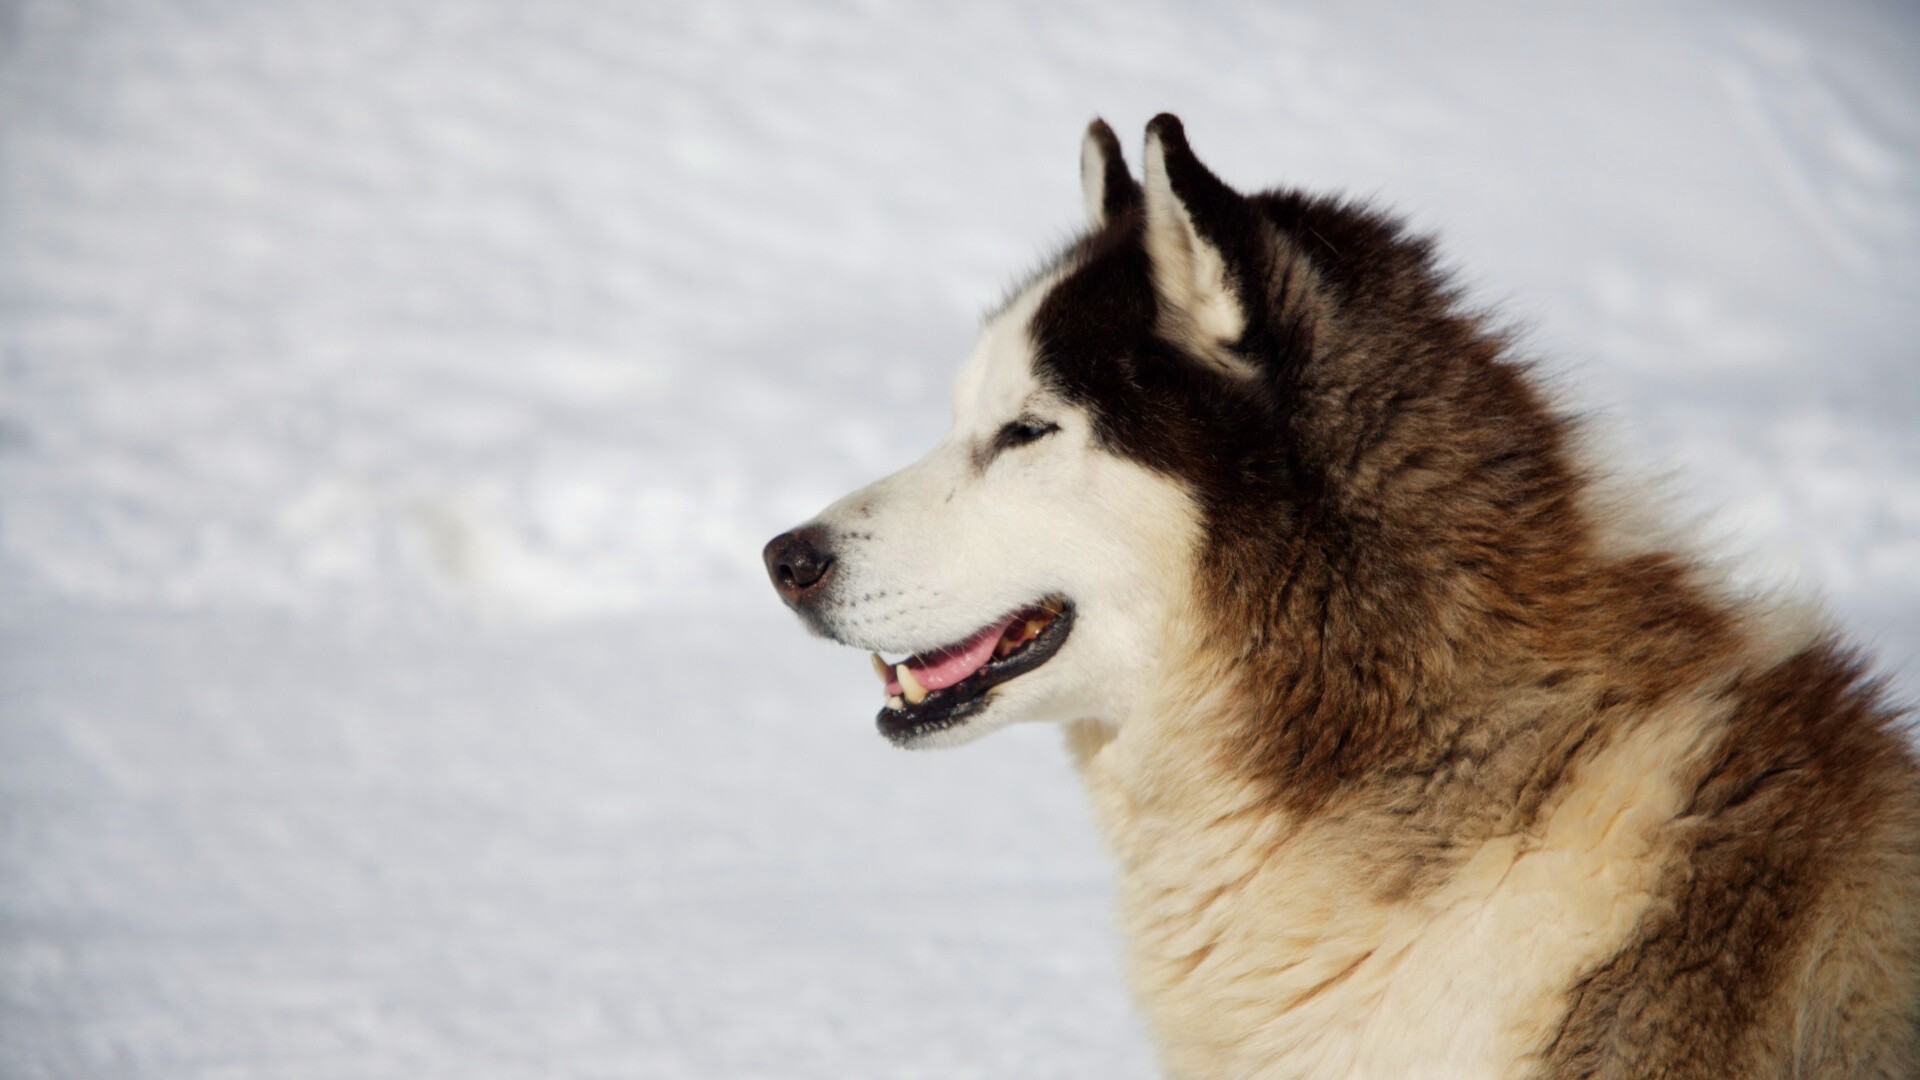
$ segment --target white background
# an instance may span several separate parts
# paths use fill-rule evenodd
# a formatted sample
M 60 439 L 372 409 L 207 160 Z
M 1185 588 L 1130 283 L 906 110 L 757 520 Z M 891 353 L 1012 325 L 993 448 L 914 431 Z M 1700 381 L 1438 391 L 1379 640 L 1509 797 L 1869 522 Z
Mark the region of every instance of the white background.
M 0 1074 L 9 1077 L 1151 1077 L 1155 1070 L 1121 985 L 1104 860 L 1053 732 L 1018 729 L 953 755 L 892 752 L 870 728 L 878 697 L 865 658 L 804 638 L 760 577 L 763 540 L 935 442 L 978 311 L 1078 223 L 1077 140 L 1088 117 L 1106 115 L 1131 147 L 1154 111 L 1179 111 L 1201 156 L 1241 187 L 1298 184 L 1375 196 L 1435 231 L 1476 298 L 1520 325 L 1543 374 L 1613 429 L 1625 461 L 1678 474 L 1676 514 L 1708 512 L 1757 578 L 1814 587 L 1902 688 L 1920 671 L 1920 19 L 1901 4 L 1468 7 L 1106 4 L 1042 13 L 1011 2 L 935 6 L 415 2 L 48 3 L 0 1 Z

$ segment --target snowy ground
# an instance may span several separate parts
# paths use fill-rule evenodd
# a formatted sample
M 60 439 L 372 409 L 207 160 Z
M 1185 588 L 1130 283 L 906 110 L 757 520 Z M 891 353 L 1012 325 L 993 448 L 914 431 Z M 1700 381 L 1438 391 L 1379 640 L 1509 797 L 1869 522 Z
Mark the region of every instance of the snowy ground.
M 1148 1077 L 1154 1071 L 1119 982 L 1103 859 L 1053 737 L 1016 730 L 955 755 L 899 755 L 870 732 L 874 693 L 863 659 L 802 638 L 759 577 L 758 544 L 840 492 L 923 451 L 945 421 L 945 386 L 983 303 L 1077 221 L 1076 138 L 1095 112 L 1129 133 L 1163 107 L 1183 113 L 1200 153 L 1235 183 L 1293 182 L 1375 193 L 1435 229 L 1480 296 L 1531 327 L 1534 350 L 1645 464 L 1679 469 L 1686 506 L 1722 508 L 1722 527 L 1765 566 L 1797 567 L 1910 690 L 1920 679 L 1920 16 L 1911 6 L 1707 4 L 1410 13 L 1404 4 L 1212 10 L 1131 1 L 1043 13 L 1010 2 L 925 7 L 323 1 L 63 4 L 0 0 L 0 1075 L 11 1077 Z

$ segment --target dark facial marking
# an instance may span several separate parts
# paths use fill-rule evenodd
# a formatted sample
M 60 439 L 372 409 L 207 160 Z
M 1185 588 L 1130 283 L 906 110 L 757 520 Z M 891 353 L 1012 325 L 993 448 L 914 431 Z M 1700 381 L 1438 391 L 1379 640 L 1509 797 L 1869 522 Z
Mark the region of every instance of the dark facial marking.
M 1273 480 L 1284 484 L 1292 474 L 1286 460 L 1288 442 L 1277 397 L 1266 388 L 1229 378 L 1161 337 L 1157 329 L 1159 306 L 1141 236 L 1141 215 L 1136 209 L 1121 216 L 1062 257 L 1069 267 L 1036 311 L 1029 333 L 1035 343 L 1035 375 L 1051 390 L 1085 409 L 1092 419 L 1094 437 L 1103 448 L 1180 479 L 1207 505 L 1283 504 L 1287 492 L 1266 489 Z

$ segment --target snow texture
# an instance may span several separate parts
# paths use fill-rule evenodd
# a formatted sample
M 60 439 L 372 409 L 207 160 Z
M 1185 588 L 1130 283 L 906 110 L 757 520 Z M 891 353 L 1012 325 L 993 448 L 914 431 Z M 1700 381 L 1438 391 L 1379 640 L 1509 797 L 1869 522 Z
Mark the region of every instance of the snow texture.
M 1901 3 L 1220 7 L 1125 1 L 1069 9 L 1000 2 L 929 6 L 323 0 L 69 3 L 0 1 L 0 1076 L 37 1077 L 1152 1077 L 1155 1067 L 1123 991 L 1105 861 L 1054 735 L 1018 729 L 956 754 L 900 755 L 871 732 L 876 693 L 864 658 L 804 638 L 761 579 L 763 540 L 933 443 L 978 310 L 1078 222 L 1078 134 L 1095 113 L 1129 134 L 1160 109 L 1181 112 L 1199 151 L 1230 182 L 1338 188 L 1382 199 L 1434 230 L 1477 298 L 1523 326 L 1542 368 L 1638 465 L 1677 470 L 1681 511 L 1711 510 L 1758 577 L 1811 586 L 1910 690 L 1920 649 L 1920 13 Z

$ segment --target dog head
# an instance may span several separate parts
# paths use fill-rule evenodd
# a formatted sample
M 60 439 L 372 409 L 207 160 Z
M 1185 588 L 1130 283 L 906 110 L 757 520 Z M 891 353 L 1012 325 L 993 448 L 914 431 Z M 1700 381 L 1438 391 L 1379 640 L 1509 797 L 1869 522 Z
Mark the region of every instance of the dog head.
M 1260 601 L 1310 519 L 1319 490 L 1307 459 L 1338 448 L 1312 439 L 1316 417 L 1299 402 L 1330 390 L 1303 377 L 1331 322 L 1335 295 L 1380 285 L 1326 280 L 1298 237 L 1329 232 L 1345 242 L 1405 246 L 1390 223 L 1296 196 L 1241 196 L 1215 177 L 1191 152 L 1178 119 L 1162 114 L 1147 129 L 1143 183 L 1131 178 L 1111 129 L 1095 120 L 1084 139 L 1081 166 L 1089 230 L 989 318 L 954 390 L 955 421 L 946 438 L 918 463 L 846 497 L 766 546 L 765 563 L 779 593 L 816 634 L 871 651 L 887 697 L 878 726 L 901 745 L 953 745 L 1014 721 L 1095 719 L 1121 725 L 1134 712 L 1161 662 L 1173 621 L 1202 591 L 1217 605 Z

